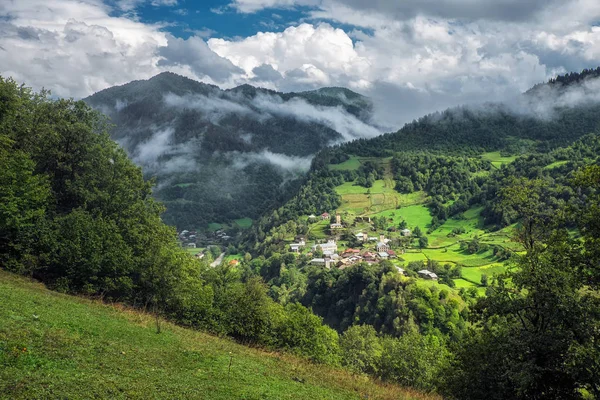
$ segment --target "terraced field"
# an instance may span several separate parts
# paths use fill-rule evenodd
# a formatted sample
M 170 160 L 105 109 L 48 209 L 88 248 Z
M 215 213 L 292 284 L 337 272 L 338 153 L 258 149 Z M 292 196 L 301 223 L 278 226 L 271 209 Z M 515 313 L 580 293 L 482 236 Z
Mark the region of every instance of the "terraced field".
M 504 164 L 506 164 L 512 162 L 516 159 L 516 156 L 502 156 L 499 151 L 495 151 L 497 152 L 490 152 L 482 154 L 482 159 L 487 160 L 491 162 L 492 166 L 498 169 Z

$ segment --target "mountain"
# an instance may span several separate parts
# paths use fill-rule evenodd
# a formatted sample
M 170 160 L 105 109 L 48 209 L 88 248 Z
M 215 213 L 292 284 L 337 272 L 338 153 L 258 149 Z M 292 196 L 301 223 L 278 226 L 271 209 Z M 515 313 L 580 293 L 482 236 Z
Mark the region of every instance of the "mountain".
M 155 176 L 158 184 L 154 195 L 168 206 L 163 220 L 182 228 L 201 228 L 212 222 L 226 222 L 247 217 L 254 219 L 283 201 L 294 181 L 309 168 L 312 156 L 326 146 L 360 137 L 378 135 L 379 131 L 370 124 L 372 105 L 368 99 L 347 89 L 329 88 L 297 93 L 282 93 L 246 85 L 224 90 L 171 73 L 165 72 L 147 80 L 133 82 L 104 90 L 86 98 L 85 102 L 109 116 L 114 126 L 110 136 L 122 145 L 137 164 L 142 166 L 147 176 Z

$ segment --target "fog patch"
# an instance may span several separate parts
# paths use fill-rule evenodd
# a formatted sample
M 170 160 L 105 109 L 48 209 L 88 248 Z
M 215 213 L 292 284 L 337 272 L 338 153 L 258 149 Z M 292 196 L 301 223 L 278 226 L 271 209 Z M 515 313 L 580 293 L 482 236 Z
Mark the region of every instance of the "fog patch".
M 200 111 L 205 119 L 211 123 L 218 124 L 225 117 L 232 114 L 251 116 L 256 114 L 253 110 L 246 106 L 218 97 L 199 95 L 193 95 L 179 96 L 172 93 L 168 93 L 163 96 L 164 102 L 167 106 L 182 109 L 190 109 Z
M 508 104 L 512 111 L 518 114 L 523 114 L 537 118 L 546 120 L 554 118 L 557 114 L 558 109 L 571 108 L 600 103 L 600 78 L 588 78 L 576 83 L 572 83 L 565 86 L 559 83 L 552 84 L 538 85 L 528 92 L 516 103 Z
M 117 99 L 115 103 L 115 109 L 118 113 L 119 112 L 126 107 L 127 107 L 128 103 L 127 100 L 123 100 Z
M 154 132 L 149 139 L 139 144 L 134 150 L 132 156 L 135 163 L 144 167 L 147 172 L 159 175 L 193 171 L 197 170 L 198 166 L 193 156 L 194 150 L 198 148 L 199 144 L 196 140 L 189 141 L 183 144 L 173 144 L 172 139 L 174 132 L 173 127 L 160 128 L 152 127 Z
M 278 153 L 274 153 L 268 150 L 264 150 L 256 153 L 250 153 L 230 152 L 225 154 L 232 160 L 232 166 L 238 169 L 242 169 L 251 164 L 260 163 L 269 163 L 288 173 L 304 173 L 308 171 L 313 157 L 311 156 L 307 157 L 289 156 L 285 154 Z
M 259 95 L 254 100 L 254 105 L 269 114 L 279 116 L 292 117 L 305 122 L 313 122 L 322 124 L 336 131 L 342 135 L 344 141 L 350 141 L 359 138 L 371 138 L 384 133 L 376 128 L 362 121 L 353 115 L 344 110 L 341 106 L 333 107 L 313 106 L 303 99 L 297 98 L 293 98 L 286 102 L 276 96 Z

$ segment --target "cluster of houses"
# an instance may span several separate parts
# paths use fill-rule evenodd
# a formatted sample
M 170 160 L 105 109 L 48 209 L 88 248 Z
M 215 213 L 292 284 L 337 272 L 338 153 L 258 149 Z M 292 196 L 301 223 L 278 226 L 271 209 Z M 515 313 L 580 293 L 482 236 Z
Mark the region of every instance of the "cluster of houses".
M 178 235 L 178 237 L 184 247 L 191 248 L 196 248 L 197 233 L 196 231 L 182 230 Z
M 227 241 L 232 239 L 232 237 L 228 235 L 227 234 L 224 230 L 217 230 L 215 233 L 216 238 L 225 241 Z
M 338 255 L 338 246 L 335 239 L 330 239 L 326 242 L 316 244 L 311 247 L 312 254 L 320 251 L 323 257 L 313 258 L 310 264 L 330 268 L 334 266 L 342 269 L 360 262 L 366 262 L 370 264 L 397 257 L 397 253 L 389 248 L 389 239 L 387 239 L 381 234 L 376 251 L 354 249 L 350 248 Z M 290 244 L 290 251 L 295 252 L 299 252 L 307 245 L 303 239 L 295 243 Z

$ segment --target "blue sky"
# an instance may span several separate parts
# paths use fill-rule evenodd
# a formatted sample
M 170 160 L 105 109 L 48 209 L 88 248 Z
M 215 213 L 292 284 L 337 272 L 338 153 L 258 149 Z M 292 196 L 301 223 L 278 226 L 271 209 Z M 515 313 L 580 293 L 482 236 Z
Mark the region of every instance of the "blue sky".
M 247 83 L 280 91 L 306 90 L 326 86 L 343 86 L 371 97 L 375 103 L 379 119 L 392 128 L 430 112 L 461 104 L 475 104 L 488 101 L 509 101 L 533 85 L 561 73 L 600 65 L 600 2 L 595 0 L 202 0 L 6 0 L 0 3 L 0 75 L 10 76 L 35 88 L 47 87 L 57 96 L 81 98 L 102 89 L 138 79 L 147 79 L 163 71 L 170 71 L 225 88 Z
M 303 18 L 304 14 L 301 10 L 273 10 L 269 9 L 250 14 L 236 12 L 236 10 L 228 7 L 229 1 L 218 0 L 188 1 L 179 3 L 176 7 L 162 6 L 154 6 L 150 3 L 141 6 L 135 11 L 142 22 L 151 23 L 162 23 L 166 22 L 173 25 L 164 28 L 176 36 L 186 38 L 198 31 L 208 35 L 229 38 L 250 36 L 260 31 L 276 29 L 281 30 Z

